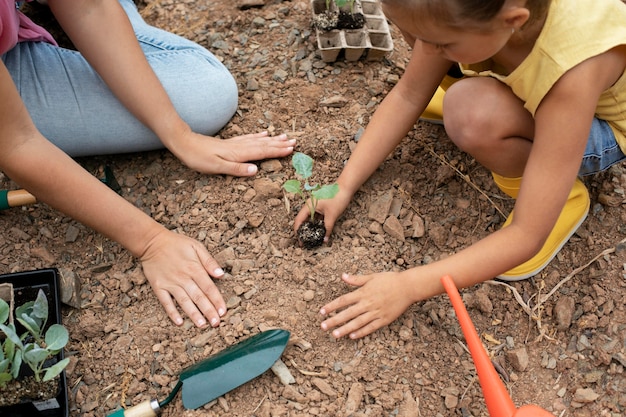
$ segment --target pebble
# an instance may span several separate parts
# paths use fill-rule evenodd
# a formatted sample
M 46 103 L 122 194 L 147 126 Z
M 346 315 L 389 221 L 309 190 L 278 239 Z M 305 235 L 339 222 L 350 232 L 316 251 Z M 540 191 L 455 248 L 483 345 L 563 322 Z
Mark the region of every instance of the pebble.
M 383 229 L 387 234 L 396 239 L 403 242 L 405 241 L 404 229 L 397 218 L 393 216 L 389 216 L 385 221 L 383 225 Z
M 283 385 L 287 385 L 295 383 L 295 379 L 284 362 L 279 358 L 271 367 L 272 372 L 277 376 Z
M 383 224 L 388 215 L 393 199 L 393 191 L 388 191 L 374 201 L 370 206 L 368 212 L 368 218 L 377 222 Z

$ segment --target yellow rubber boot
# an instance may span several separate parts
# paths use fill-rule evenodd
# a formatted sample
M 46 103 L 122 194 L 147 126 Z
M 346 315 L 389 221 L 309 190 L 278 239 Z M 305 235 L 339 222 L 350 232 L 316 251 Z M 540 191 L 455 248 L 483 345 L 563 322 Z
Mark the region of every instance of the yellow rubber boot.
M 443 124 L 443 99 L 445 92 L 452 84 L 460 79 L 449 75 L 446 75 L 426 108 L 420 117 L 420 120 L 426 121 L 437 124 Z
M 529 278 L 537 274 L 547 266 L 586 218 L 590 207 L 590 199 L 587 189 L 580 179 L 577 179 L 569 195 L 565 205 L 552 231 L 541 249 L 533 258 L 497 277 L 497 278 L 508 281 L 515 281 Z M 521 178 L 508 178 L 492 173 L 495 182 L 501 190 L 511 197 L 516 198 L 521 184 Z M 514 213 L 512 211 L 502 227 L 506 227 L 511 223 Z

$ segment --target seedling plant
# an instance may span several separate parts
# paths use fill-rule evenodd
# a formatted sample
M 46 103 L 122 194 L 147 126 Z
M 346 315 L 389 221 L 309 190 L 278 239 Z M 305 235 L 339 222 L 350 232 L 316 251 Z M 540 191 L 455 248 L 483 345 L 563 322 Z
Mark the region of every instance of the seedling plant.
M 316 209 L 318 201 L 320 200 L 333 198 L 339 191 L 339 187 L 337 183 L 324 185 L 318 184 L 309 184 L 308 179 L 313 175 L 313 159 L 304 153 L 296 152 L 292 157 L 292 165 L 295 170 L 296 174 L 300 179 L 292 179 L 287 181 L 283 184 L 283 188 L 289 193 L 299 195 L 308 207 L 310 212 L 310 218 L 308 222 L 303 223 L 298 231 L 298 236 L 303 245 L 308 248 L 312 248 L 322 244 L 325 233 L 325 228 L 322 220 L 315 217 Z
M 0 342 L 0 388 L 18 378 L 23 363 L 27 364 L 32 371 L 36 381 L 48 381 L 58 376 L 69 363 L 69 357 L 58 362 L 46 368 L 47 361 L 57 355 L 66 345 L 69 339 L 68 331 L 63 325 L 53 324 L 45 330 L 48 319 L 48 301 L 43 291 L 40 288 L 36 300 L 27 302 L 15 309 L 15 318 L 26 331 L 19 335 L 15 323 L 8 322 L 10 307 L 4 300 L 0 299 L 0 332 L 5 337 Z
M 356 0 L 325 0 L 325 4 L 326 8 L 324 12 L 316 15 L 313 22 L 314 26 L 323 31 L 329 31 L 335 29 L 359 29 L 363 27 L 365 22 L 364 14 L 355 12 L 355 4 Z

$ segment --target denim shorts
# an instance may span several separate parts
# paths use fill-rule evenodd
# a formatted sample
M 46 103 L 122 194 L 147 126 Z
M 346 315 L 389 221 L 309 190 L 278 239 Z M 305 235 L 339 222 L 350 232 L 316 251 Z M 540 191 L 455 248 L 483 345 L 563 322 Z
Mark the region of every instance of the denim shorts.
M 626 156 L 619 146 L 612 130 L 606 121 L 594 118 L 583 158 L 579 172 L 579 176 L 591 175 L 605 170 L 618 162 L 626 160 Z

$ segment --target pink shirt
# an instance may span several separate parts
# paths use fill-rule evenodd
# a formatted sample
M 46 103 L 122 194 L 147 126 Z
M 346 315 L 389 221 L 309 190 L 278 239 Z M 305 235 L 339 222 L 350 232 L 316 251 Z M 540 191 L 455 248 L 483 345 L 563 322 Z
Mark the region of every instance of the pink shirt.
M 53 38 L 46 30 L 32 22 L 30 19 L 17 10 L 16 6 L 17 0 L 0 0 L 0 55 L 13 48 L 18 42 L 27 41 L 44 41 L 56 45 L 56 43 Z

